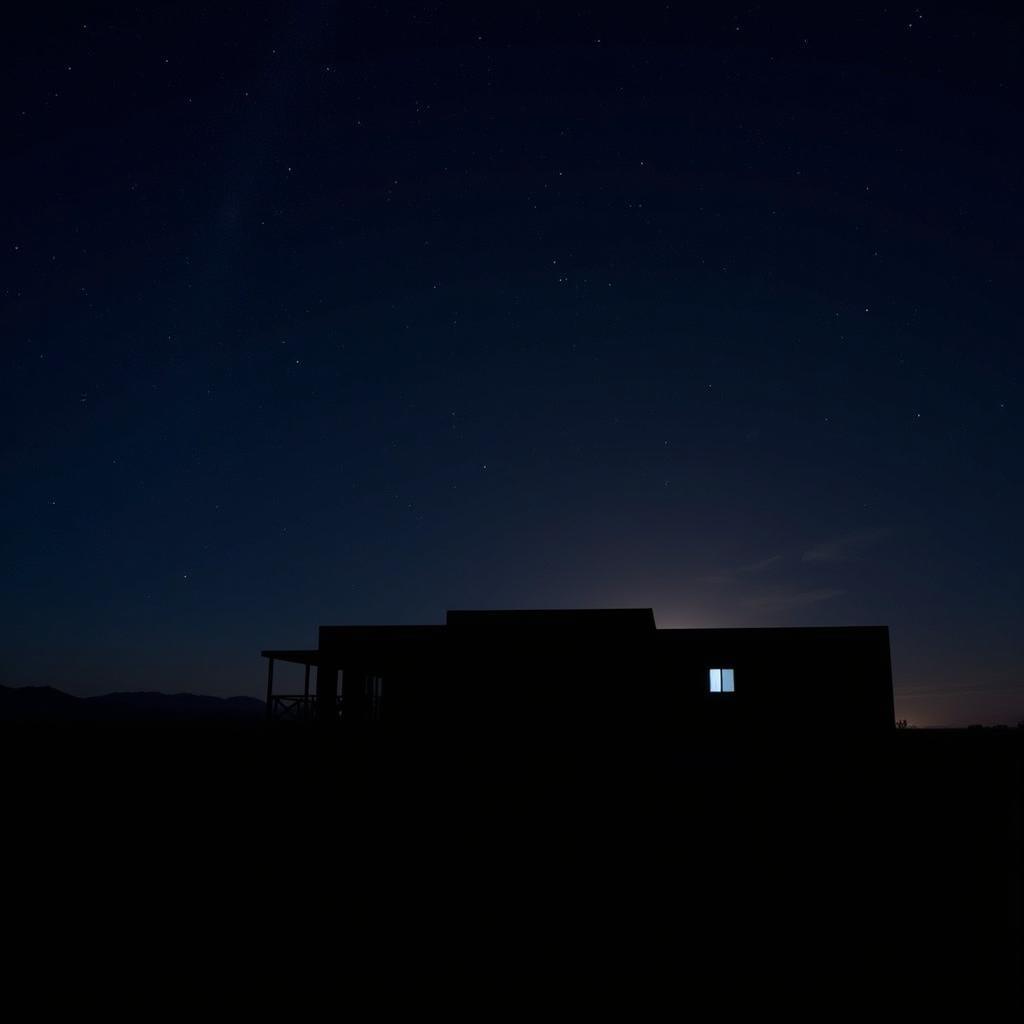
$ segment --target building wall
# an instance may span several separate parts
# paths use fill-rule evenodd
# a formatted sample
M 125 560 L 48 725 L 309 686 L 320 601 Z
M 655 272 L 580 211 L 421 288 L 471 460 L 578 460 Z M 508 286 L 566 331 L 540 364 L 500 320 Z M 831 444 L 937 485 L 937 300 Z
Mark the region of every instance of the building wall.
M 658 632 L 660 673 L 664 684 L 675 693 L 679 718 L 713 728 L 719 726 L 748 729 L 877 731 L 893 728 L 894 715 L 888 630 L 882 626 L 788 629 L 666 630 Z M 735 681 L 735 693 L 711 693 L 707 676 L 711 668 L 733 668 Z
M 579 738 L 608 738 L 628 732 L 676 735 L 724 730 L 776 732 L 813 730 L 867 732 L 891 729 L 894 723 L 888 632 L 885 627 L 624 631 L 609 629 L 460 628 L 438 627 L 322 627 L 321 651 L 342 670 L 342 692 L 349 708 L 363 715 L 361 695 L 367 675 L 383 678 L 381 718 L 397 726 L 529 734 L 548 732 Z M 707 674 L 711 668 L 733 668 L 735 693 L 710 693 Z

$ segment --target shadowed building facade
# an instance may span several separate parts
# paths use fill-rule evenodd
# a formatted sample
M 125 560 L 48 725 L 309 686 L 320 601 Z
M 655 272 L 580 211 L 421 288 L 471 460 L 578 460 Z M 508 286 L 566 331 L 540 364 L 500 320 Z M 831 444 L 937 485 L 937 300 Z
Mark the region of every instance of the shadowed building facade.
M 544 734 L 595 736 L 617 733 L 758 731 L 769 733 L 823 729 L 868 733 L 894 728 L 894 707 L 888 628 L 883 626 L 713 629 L 657 629 L 652 609 L 594 609 L 546 611 L 448 611 L 444 625 L 404 626 L 321 626 L 316 650 L 268 650 L 267 717 L 309 719 L 351 727 L 375 724 L 392 729 Z M 305 684 L 302 696 L 274 693 L 274 663 L 280 661 L 305 665 Z M 310 692 L 310 670 L 316 670 L 315 692 Z

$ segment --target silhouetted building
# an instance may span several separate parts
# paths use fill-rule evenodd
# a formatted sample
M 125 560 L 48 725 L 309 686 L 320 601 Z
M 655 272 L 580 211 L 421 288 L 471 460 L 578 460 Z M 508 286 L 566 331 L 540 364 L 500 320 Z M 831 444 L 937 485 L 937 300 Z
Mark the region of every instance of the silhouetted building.
M 543 611 L 448 611 L 445 625 L 403 626 L 321 626 L 316 650 L 263 650 L 268 662 L 267 713 L 274 718 L 307 718 L 356 725 L 379 722 L 393 728 L 508 732 L 526 728 L 533 736 L 550 728 L 560 734 L 605 735 L 610 731 L 644 733 L 756 729 L 771 732 L 813 729 L 876 732 L 895 726 L 888 627 L 657 629 L 651 608 Z M 302 696 L 274 694 L 273 673 L 275 660 L 305 665 L 305 687 Z M 310 693 L 310 670 L 316 667 L 315 692 Z

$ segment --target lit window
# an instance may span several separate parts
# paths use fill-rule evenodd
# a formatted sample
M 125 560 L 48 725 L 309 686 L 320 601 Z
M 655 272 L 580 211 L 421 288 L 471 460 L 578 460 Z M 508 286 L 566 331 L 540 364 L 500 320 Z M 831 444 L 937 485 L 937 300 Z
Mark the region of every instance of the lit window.
M 734 668 L 713 668 L 709 670 L 709 688 L 711 693 L 730 693 L 735 691 L 734 674 Z

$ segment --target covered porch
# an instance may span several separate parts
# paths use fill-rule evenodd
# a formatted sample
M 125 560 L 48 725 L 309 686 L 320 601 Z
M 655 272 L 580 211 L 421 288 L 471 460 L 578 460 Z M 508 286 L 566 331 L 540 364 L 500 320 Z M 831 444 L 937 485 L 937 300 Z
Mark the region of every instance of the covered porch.
M 318 688 L 321 660 L 319 650 L 262 650 L 260 655 L 267 660 L 266 699 L 266 721 L 312 721 L 316 716 L 318 704 L 317 693 L 310 691 L 311 667 L 316 666 L 318 670 Z M 276 661 L 304 666 L 302 694 L 296 693 L 276 692 L 274 674 Z M 333 696 L 333 717 L 338 718 L 341 708 L 341 699 L 337 692 L 336 673 Z

